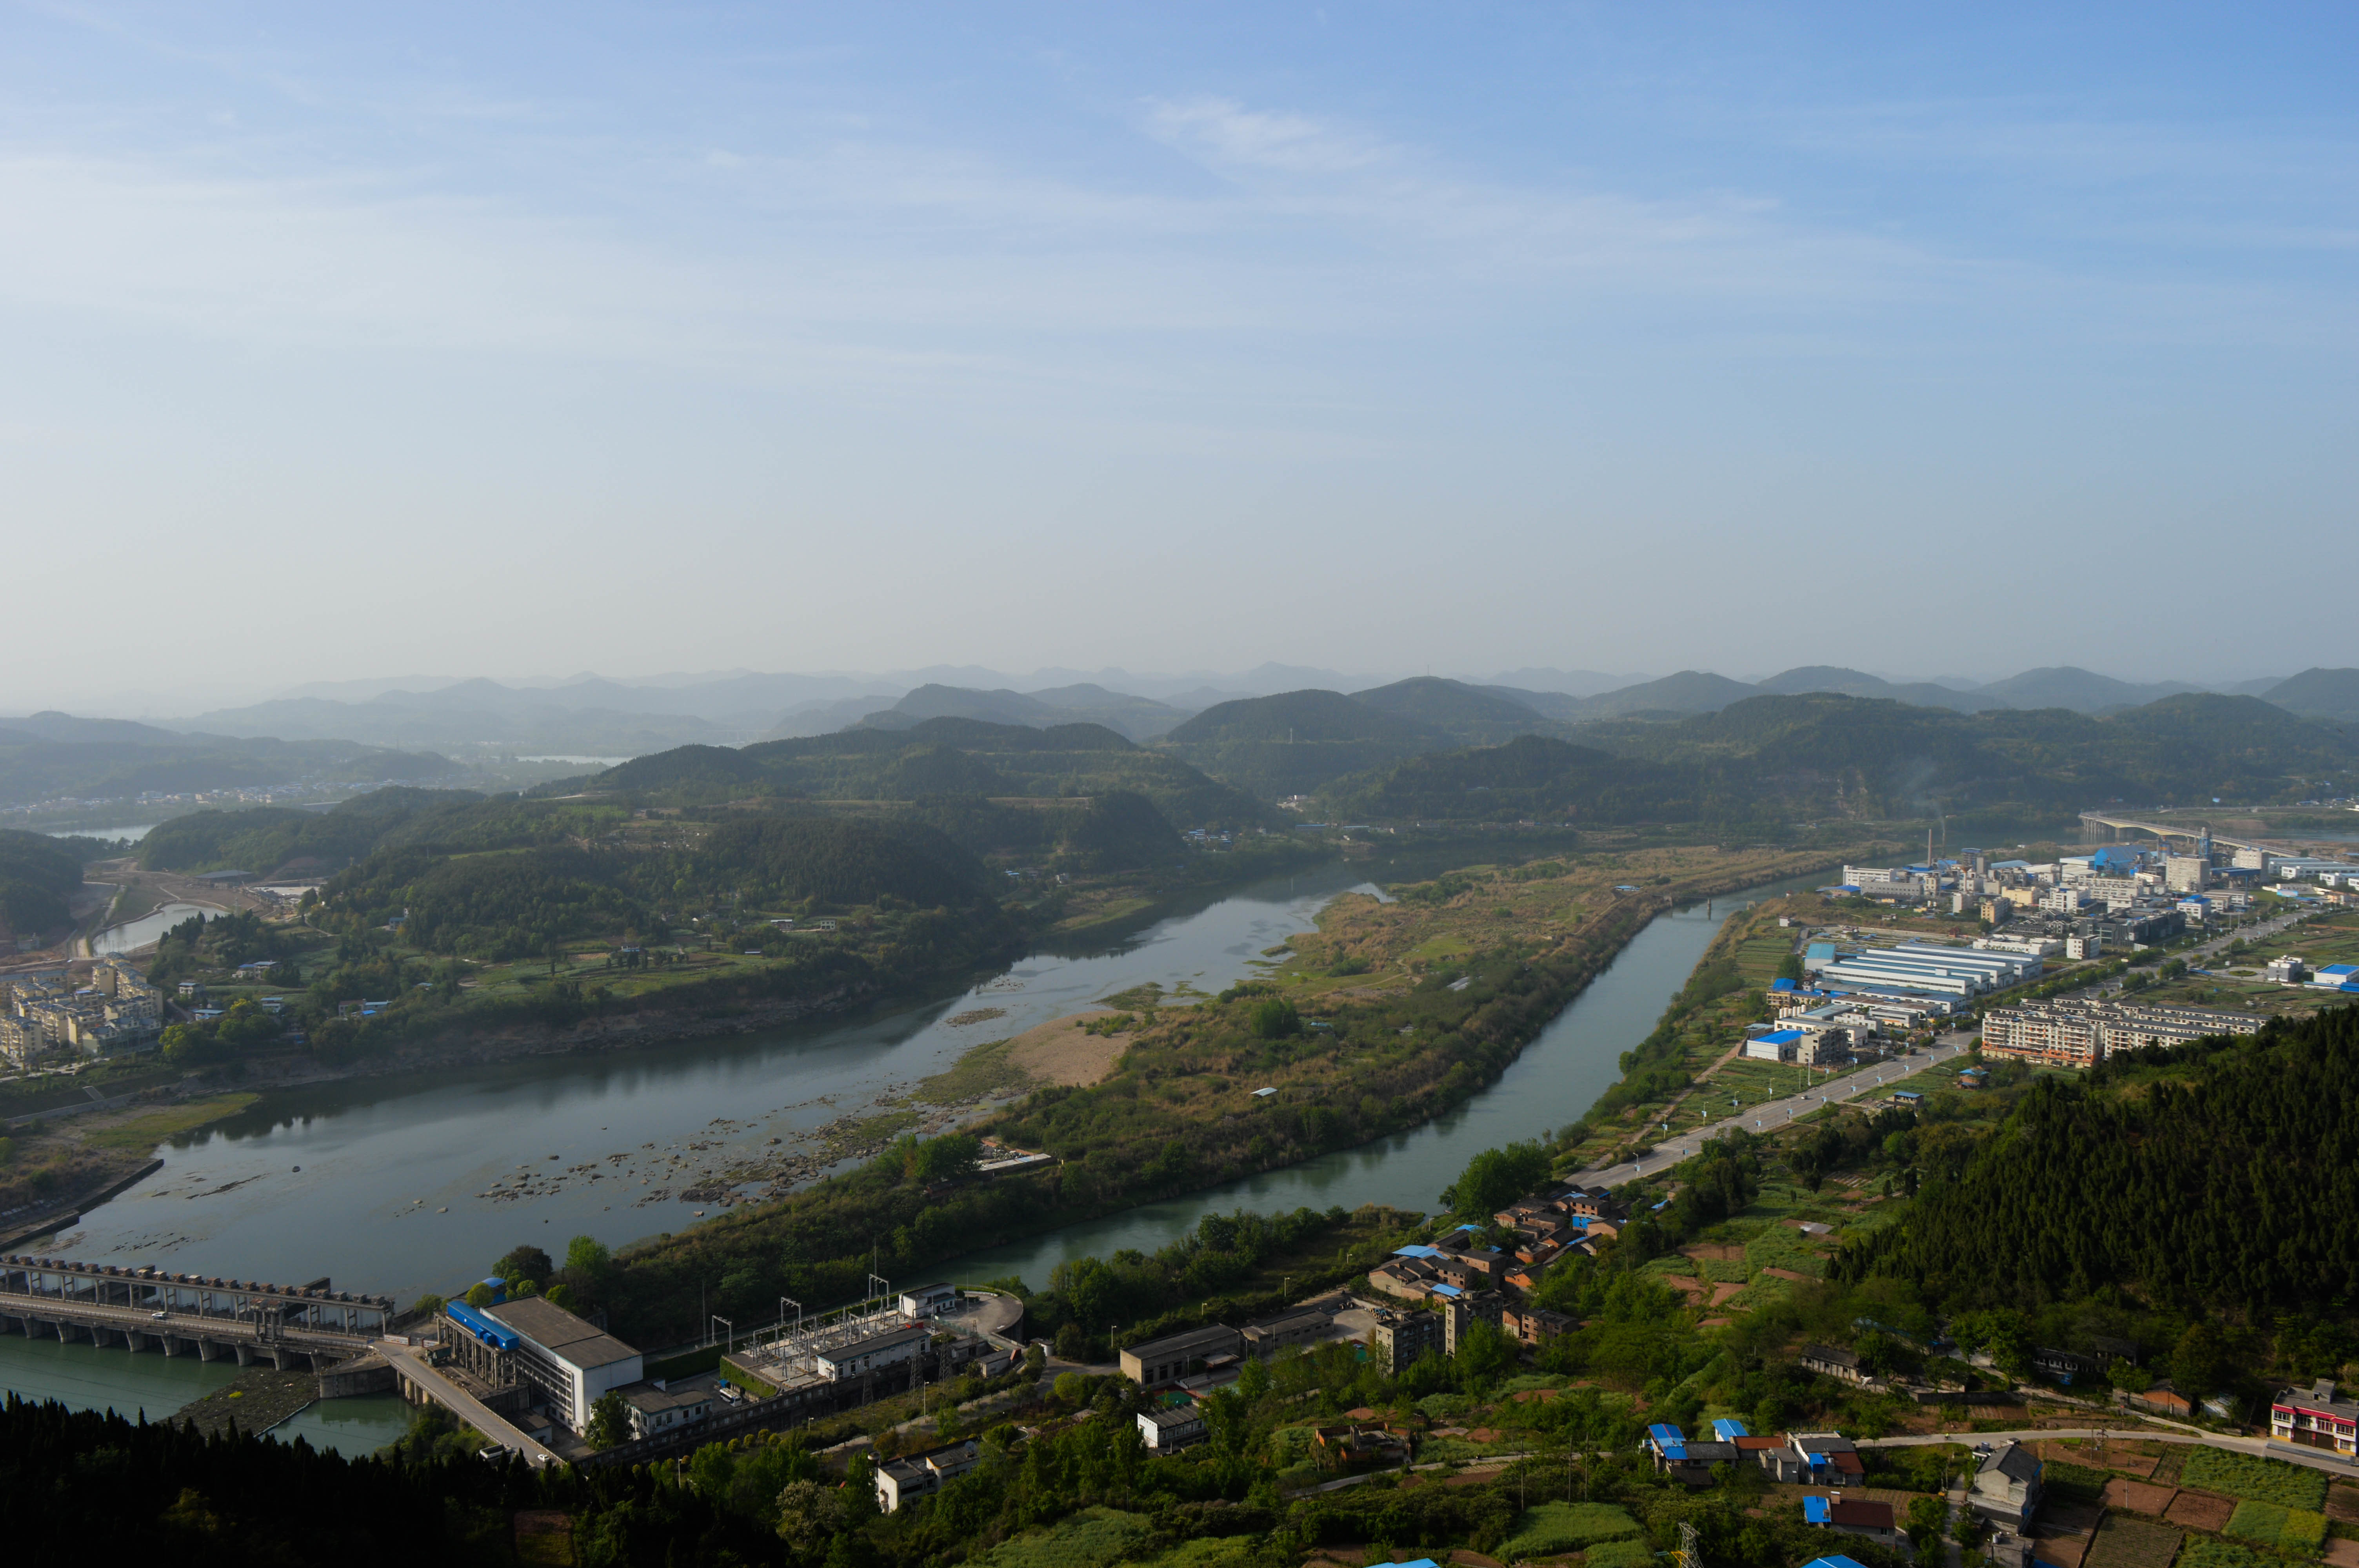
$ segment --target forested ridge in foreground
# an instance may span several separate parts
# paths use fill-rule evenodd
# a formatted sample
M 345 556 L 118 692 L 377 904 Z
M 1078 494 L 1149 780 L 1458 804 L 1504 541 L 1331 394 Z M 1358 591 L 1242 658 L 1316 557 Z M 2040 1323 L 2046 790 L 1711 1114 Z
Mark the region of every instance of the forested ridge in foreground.
M 1915 1281 L 1930 1298 L 1962 1307 L 2038 1308 L 2051 1303 L 2112 1296 L 2197 1314 L 2221 1310 L 2248 1324 L 2301 1315 L 2350 1324 L 2359 1310 L 2359 1008 L 2332 1008 L 2300 1022 L 2274 1021 L 2259 1033 L 2117 1056 L 2082 1080 L 2043 1080 L 1955 1172 L 1934 1174 L 1904 1218 L 1845 1252 L 1837 1268 L 1847 1278 L 1895 1275 Z

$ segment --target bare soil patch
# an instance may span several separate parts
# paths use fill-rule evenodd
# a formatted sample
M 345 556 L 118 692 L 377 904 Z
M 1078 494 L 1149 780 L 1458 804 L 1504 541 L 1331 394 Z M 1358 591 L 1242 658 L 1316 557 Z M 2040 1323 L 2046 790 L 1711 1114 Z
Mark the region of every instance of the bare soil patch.
M 1074 1087 L 1094 1085 L 1110 1074 L 1129 1040 L 1128 1034 L 1093 1035 L 1083 1033 L 1083 1026 L 1093 1019 L 1110 1016 L 1112 1010 L 1096 1009 L 1051 1021 L 1014 1038 L 1009 1053 L 1008 1061 L 1038 1082 Z
M 2104 1493 L 2106 1506 L 2158 1519 L 2164 1518 L 2177 1494 L 2174 1487 L 2156 1486 L 2144 1482 L 2118 1478 L 2107 1482 Z
M 2224 1529 L 2234 1509 L 2234 1499 L 2201 1492 L 2182 1490 L 2168 1509 L 2164 1517 L 2169 1522 L 2186 1528 L 2216 1533 Z

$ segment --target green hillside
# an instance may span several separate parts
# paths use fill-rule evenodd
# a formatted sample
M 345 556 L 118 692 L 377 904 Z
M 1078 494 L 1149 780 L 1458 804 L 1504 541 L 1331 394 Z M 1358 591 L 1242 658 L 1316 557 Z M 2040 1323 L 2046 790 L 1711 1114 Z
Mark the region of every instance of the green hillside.
M 2044 1079 L 1955 1172 L 1935 1173 L 1903 1220 L 1845 1249 L 1834 1272 L 1852 1281 L 1885 1274 L 1908 1280 L 1948 1306 L 2032 1308 L 2099 1295 L 2185 1312 L 2224 1311 L 2258 1322 L 2310 1315 L 2348 1327 L 2359 1304 L 2359 1009 L 2333 1008 L 2303 1021 L 2273 1022 L 2258 1035 L 2140 1052 L 2080 1079 Z
M 121 721 L 74 720 L 63 715 L 41 715 L 0 725 L 0 806 L 66 797 L 92 799 L 229 789 L 310 780 L 349 783 L 430 778 L 452 773 L 454 765 L 440 755 L 397 752 L 338 741 L 288 741 L 179 734 Z
M 1439 731 L 1405 715 L 1365 704 L 1333 691 L 1311 689 L 1220 703 L 1200 713 L 1169 732 L 1169 741 L 1185 746 L 1250 741 L 1288 743 L 1373 742 L 1408 746 L 1432 743 Z
M 1754 822 L 1832 816 L 1883 818 L 1973 811 L 2055 813 L 2113 801 L 2194 806 L 2217 798 L 2261 804 L 2348 791 L 2359 763 L 2359 741 L 2332 726 L 2299 719 L 2255 697 L 2183 692 L 2104 719 L 2058 708 L 1962 712 L 1816 692 L 1754 697 L 1673 722 L 1625 719 L 1581 727 L 1578 746 L 1531 736 L 1497 747 L 1424 754 L 1330 786 L 1325 806 L 1338 815 L 1397 819 Z
M 949 796 L 1071 798 L 1125 790 L 1147 797 L 1169 823 L 1183 826 L 1256 827 L 1269 820 L 1266 808 L 1169 752 L 1143 748 L 1103 725 L 1081 721 L 1037 727 L 940 716 L 900 729 L 859 727 L 825 735 L 761 742 L 738 750 L 690 746 L 637 759 L 597 775 L 546 787 L 536 793 L 548 796 L 585 793 L 642 804 L 703 806 L 736 799 L 775 798 L 850 802 L 934 801 Z
M 31 935 L 65 925 L 70 916 L 68 900 L 82 881 L 82 858 L 73 847 L 38 833 L 0 829 L 0 936 Z
M 1350 695 L 1353 702 L 1467 741 L 1504 740 L 1541 728 L 1545 721 L 1531 706 L 1499 694 L 1457 681 L 1431 676 L 1420 676 Z
M 322 813 L 281 807 L 201 811 L 160 823 L 139 843 L 139 863 L 147 870 L 193 871 L 234 868 L 264 875 L 292 861 L 310 860 L 329 871 L 339 870 L 374 850 L 391 832 L 417 822 L 443 819 L 486 798 L 474 792 L 390 787 L 351 798 Z
M 2267 702 L 2295 713 L 2344 721 L 2359 720 L 2359 669 L 2312 667 L 2269 687 L 2264 696 Z

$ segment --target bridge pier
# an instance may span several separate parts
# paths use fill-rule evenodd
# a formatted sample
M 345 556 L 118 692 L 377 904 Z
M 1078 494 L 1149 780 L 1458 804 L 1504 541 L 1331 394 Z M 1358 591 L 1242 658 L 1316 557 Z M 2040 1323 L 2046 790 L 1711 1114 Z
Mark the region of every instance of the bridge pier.
M 224 1347 L 211 1338 L 199 1335 L 195 1342 L 201 1362 L 210 1362 L 217 1357 Z

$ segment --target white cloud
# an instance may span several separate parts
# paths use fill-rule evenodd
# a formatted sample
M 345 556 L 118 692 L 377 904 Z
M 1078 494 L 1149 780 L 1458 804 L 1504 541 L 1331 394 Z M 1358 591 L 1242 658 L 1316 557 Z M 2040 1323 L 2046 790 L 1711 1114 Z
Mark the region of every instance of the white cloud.
M 1181 102 L 1149 100 L 1145 128 L 1158 140 L 1216 164 L 1307 174 L 1330 174 L 1366 168 L 1392 160 L 1394 151 L 1375 138 L 1338 129 L 1305 115 L 1248 109 L 1230 99 L 1202 98 Z

